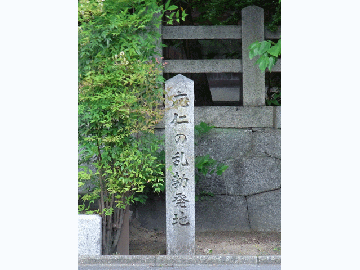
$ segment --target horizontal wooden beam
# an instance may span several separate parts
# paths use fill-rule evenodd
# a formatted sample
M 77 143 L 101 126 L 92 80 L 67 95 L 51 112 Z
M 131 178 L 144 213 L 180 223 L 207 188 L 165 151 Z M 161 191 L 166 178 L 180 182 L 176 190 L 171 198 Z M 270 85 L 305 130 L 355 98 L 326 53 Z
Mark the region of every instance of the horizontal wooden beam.
M 239 25 L 219 25 L 217 26 L 162 26 L 162 38 L 165 39 L 242 39 L 242 27 Z M 265 30 L 265 39 L 279 39 L 281 35 L 281 27 L 275 32 L 272 32 L 266 29 Z

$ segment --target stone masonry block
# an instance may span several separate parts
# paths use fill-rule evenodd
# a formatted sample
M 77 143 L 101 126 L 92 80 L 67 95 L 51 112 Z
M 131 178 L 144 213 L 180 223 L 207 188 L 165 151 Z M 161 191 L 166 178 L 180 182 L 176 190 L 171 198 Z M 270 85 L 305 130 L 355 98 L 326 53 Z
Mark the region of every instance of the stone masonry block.
M 197 195 L 202 191 L 215 193 L 213 194 L 226 194 L 226 180 L 225 171 L 222 176 L 218 176 L 215 171 L 215 173 L 213 174 L 209 174 L 205 176 L 201 174 L 199 175 L 199 179 L 200 179 L 196 185 L 196 193 Z M 229 161 L 227 161 L 223 164 L 230 165 L 232 165 L 228 163 L 232 163 Z
M 247 107 L 223 106 L 205 106 L 201 107 L 195 107 L 195 125 L 199 124 L 202 121 L 220 128 L 244 128 L 251 127 L 255 128 L 268 127 L 270 128 L 273 127 L 273 108 L 269 106 Z
M 281 164 L 280 160 L 274 158 L 268 157 L 254 157 L 250 158 L 243 158 L 243 170 L 244 174 L 239 176 L 241 182 L 240 189 L 236 193 L 230 195 L 245 195 L 245 196 L 276 189 L 281 187 Z
M 207 123 L 219 128 L 249 128 L 247 127 L 256 128 L 272 128 L 274 125 L 274 121 L 273 117 L 274 111 L 271 106 L 243 107 L 228 106 L 202 106 L 194 108 L 195 112 L 195 125 L 199 124 L 202 121 Z M 160 129 L 165 127 L 163 119 L 156 126 L 156 128 Z
M 281 231 L 281 189 L 277 190 L 266 192 L 247 197 L 250 224 L 252 230 L 257 231 Z
M 98 215 L 78 215 L 78 255 L 101 255 L 102 231 L 101 217 Z
M 216 195 L 213 197 L 207 197 L 207 200 L 201 200 L 196 203 L 196 231 L 202 232 L 205 231 L 250 231 L 247 212 L 247 206 L 245 198 L 242 196 L 236 196 Z
M 274 127 L 278 129 L 281 129 L 281 106 L 276 106 L 274 107 L 275 109 L 275 120 Z
M 223 161 L 236 158 L 241 157 L 250 150 L 251 146 L 251 138 L 252 134 L 249 130 L 243 129 L 232 129 L 214 128 L 202 137 L 197 140 L 197 144 L 195 147 L 195 152 L 197 156 L 203 156 L 209 154 L 211 158 L 219 161 Z
M 244 166 L 243 161 L 242 159 L 236 159 L 234 160 L 230 160 L 225 163 L 225 164 L 229 166 L 222 176 L 224 179 L 224 183 L 227 195 L 232 195 L 230 196 L 238 195 L 242 195 L 243 183 L 242 179 L 245 174 Z
M 195 203 L 195 223 L 196 231 L 209 231 L 213 230 L 224 231 L 249 231 L 250 229 L 248 220 L 246 200 L 244 196 L 215 195 L 214 197 L 207 196 Z M 166 227 L 165 212 L 165 200 L 148 200 L 145 204 L 136 206 L 136 219 L 140 222 L 141 226 L 151 230 L 155 229 L 165 231 Z
M 254 132 L 254 151 L 255 155 L 262 155 L 274 157 L 280 159 L 281 159 L 281 130 L 279 129 L 265 129 L 263 130 Z

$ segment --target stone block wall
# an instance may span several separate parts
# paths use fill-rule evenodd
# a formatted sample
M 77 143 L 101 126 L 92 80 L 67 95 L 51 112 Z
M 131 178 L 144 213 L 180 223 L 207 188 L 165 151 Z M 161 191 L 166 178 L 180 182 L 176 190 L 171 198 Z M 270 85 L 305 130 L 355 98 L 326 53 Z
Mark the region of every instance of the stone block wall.
M 215 175 L 203 176 L 196 186 L 197 193 L 204 191 L 214 193 L 213 197 L 208 196 L 195 203 L 196 218 L 196 231 L 281 231 L 281 126 L 280 117 L 282 107 L 195 107 L 195 125 L 202 121 L 216 126 L 210 132 L 201 139 L 195 147 L 195 156 L 209 154 L 211 158 L 215 159 L 230 166 L 221 176 Z M 139 205 L 133 209 L 136 218 L 140 221 L 141 225 L 147 228 L 165 230 L 165 201 L 160 199 L 155 201 L 149 201 L 144 205 Z M 159 133 L 163 133 L 163 126 L 159 125 Z M 241 115 L 241 119 L 231 121 Z

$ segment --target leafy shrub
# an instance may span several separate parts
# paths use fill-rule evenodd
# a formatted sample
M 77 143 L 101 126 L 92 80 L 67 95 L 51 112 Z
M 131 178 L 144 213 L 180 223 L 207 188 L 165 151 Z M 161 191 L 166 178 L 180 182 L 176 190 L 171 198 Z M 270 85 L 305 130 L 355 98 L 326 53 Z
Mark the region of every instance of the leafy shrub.
M 144 1 L 136 0 L 86 0 L 79 0 L 78 20 L 79 24 L 78 43 L 79 54 L 78 121 L 78 139 L 80 151 L 79 160 L 81 170 L 78 177 L 80 187 L 90 181 L 95 187 L 80 199 L 89 202 L 99 201 L 99 209 L 92 212 L 82 204 L 78 209 L 87 213 L 97 213 L 102 216 L 103 254 L 111 254 L 116 251 L 126 206 L 134 199 L 134 193 L 143 191 L 146 184 L 150 184 L 155 191 L 160 191 L 164 181 L 162 169 L 157 157 L 160 142 L 154 135 L 154 126 L 162 118 L 163 86 L 164 79 L 161 74 L 162 66 L 161 61 L 155 60 L 156 48 L 160 35 L 156 30 L 161 22 L 162 7 L 158 6 L 155 0 Z M 94 171 L 88 169 L 87 163 L 94 166 Z

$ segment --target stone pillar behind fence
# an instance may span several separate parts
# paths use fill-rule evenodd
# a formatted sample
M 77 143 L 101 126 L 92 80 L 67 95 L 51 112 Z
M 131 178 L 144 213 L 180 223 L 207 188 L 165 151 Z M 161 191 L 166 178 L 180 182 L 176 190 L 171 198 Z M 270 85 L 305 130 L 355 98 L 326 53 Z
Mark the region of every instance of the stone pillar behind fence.
M 250 6 L 242 9 L 242 54 L 243 76 L 243 106 L 265 106 L 265 73 L 259 69 L 259 66 L 255 64 L 258 57 L 256 57 L 250 60 L 249 55 L 249 50 L 248 48 L 253 42 L 258 41 L 260 42 L 264 40 L 264 11 L 262 8 L 255 6 Z
M 194 143 L 194 82 L 180 74 L 165 82 L 165 148 L 166 170 L 166 235 L 167 255 L 195 255 L 195 166 Z

